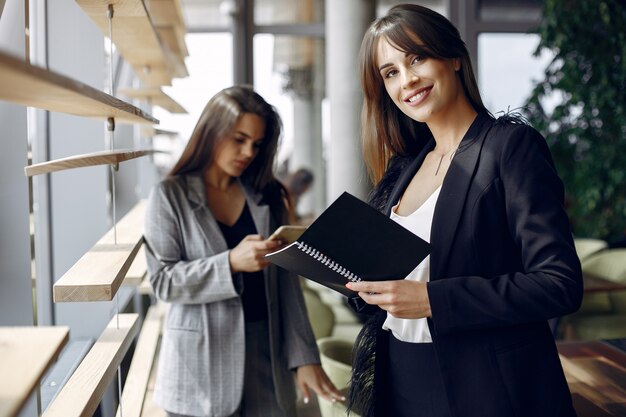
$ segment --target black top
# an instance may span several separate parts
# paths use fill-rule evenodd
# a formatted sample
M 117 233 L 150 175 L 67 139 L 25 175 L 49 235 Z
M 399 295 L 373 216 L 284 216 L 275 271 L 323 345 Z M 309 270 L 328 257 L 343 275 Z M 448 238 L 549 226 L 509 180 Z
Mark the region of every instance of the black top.
M 267 320 L 268 316 L 266 300 L 265 282 L 263 271 L 256 272 L 243 272 L 243 290 L 241 297 L 243 305 L 245 321 L 248 322 Z M 242 213 L 236 222 L 231 226 L 226 225 L 218 221 L 219 226 L 226 241 L 228 248 L 231 249 L 238 245 L 245 236 L 258 233 L 254 223 L 247 204 L 245 204 Z

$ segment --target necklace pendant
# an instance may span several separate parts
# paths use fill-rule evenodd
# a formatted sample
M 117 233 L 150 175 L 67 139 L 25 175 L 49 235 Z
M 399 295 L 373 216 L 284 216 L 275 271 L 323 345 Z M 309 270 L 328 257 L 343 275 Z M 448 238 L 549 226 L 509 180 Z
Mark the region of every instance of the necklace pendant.
M 441 165 L 444 155 L 441 155 L 441 156 L 439 161 L 434 175 L 437 176 L 440 168 L 441 166 Z

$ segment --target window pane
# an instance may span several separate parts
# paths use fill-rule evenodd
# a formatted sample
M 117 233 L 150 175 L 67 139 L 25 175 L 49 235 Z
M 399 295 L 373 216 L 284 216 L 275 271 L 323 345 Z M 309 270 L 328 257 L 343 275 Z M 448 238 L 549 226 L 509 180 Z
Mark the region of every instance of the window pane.
M 158 136 L 154 138 L 154 148 L 166 151 L 170 154 L 155 154 L 155 161 L 158 165 L 167 168 L 177 160 L 192 132 L 198 119 L 208 100 L 217 92 L 233 83 L 233 46 L 232 35 L 228 33 L 210 33 L 208 34 L 187 34 L 185 38 L 189 53 L 186 63 L 189 74 L 186 78 L 174 79 L 171 87 L 162 87 L 163 91 L 186 109 L 189 114 L 174 114 L 155 106 L 153 114 L 161 122 L 156 128 L 171 131 L 179 132 L 179 140 Z
M 254 19 L 255 24 L 260 25 L 290 24 L 305 23 L 319 23 L 324 21 L 324 0 L 255 0 Z
M 478 0 L 477 9 L 479 20 L 489 21 L 490 20 L 500 20 L 525 21 L 525 20 L 540 21 L 542 10 L 542 1 L 538 0 Z
M 294 124 L 298 132 L 320 132 L 321 126 L 300 126 L 300 123 L 319 123 L 319 118 L 310 117 L 310 113 L 320 114 L 321 110 L 321 95 L 323 95 L 323 44 L 322 40 L 306 37 L 284 36 L 277 36 L 269 34 L 259 34 L 254 37 L 254 82 L 255 88 L 266 100 L 277 108 L 283 120 L 284 132 L 281 148 L 279 152 L 279 163 L 285 161 L 293 153 L 294 143 Z M 316 106 L 311 109 L 299 106 Z M 321 138 L 312 138 L 313 141 Z
M 228 4 L 235 3 L 221 0 L 181 0 L 185 23 L 188 31 L 199 30 L 216 27 L 220 28 L 225 27 L 229 27 L 231 23 L 230 15 L 228 13 Z
M 539 42 L 539 36 L 535 34 L 515 34 L 485 33 L 478 36 L 478 82 L 485 106 L 497 117 L 497 112 L 516 109 L 524 105 L 531 92 L 536 81 L 543 79 L 543 72 L 552 58 L 549 53 L 543 52 L 538 58 L 532 55 Z

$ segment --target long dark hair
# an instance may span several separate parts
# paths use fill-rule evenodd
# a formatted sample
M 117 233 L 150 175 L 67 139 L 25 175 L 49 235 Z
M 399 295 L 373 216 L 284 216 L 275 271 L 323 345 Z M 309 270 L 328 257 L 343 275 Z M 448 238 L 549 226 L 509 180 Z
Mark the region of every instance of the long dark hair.
M 386 92 L 383 80 L 378 70 L 376 52 L 380 40 L 385 39 L 401 51 L 438 59 L 459 59 L 461 64 L 459 75 L 464 92 L 470 103 L 477 112 L 486 111 L 480 95 L 467 48 L 456 27 L 447 18 L 432 10 L 415 4 L 403 4 L 392 7 L 386 15 L 375 20 L 370 26 L 363 39 L 360 52 L 360 71 L 364 100 L 361 117 L 363 153 L 366 165 L 371 178 L 376 184 L 381 179 L 390 158 L 396 155 L 402 156 L 416 153 L 424 145 L 431 135 L 425 123 L 414 121 L 400 111 Z
M 250 165 L 241 176 L 241 181 L 251 186 L 254 190 L 263 194 L 265 201 L 272 208 L 278 210 L 281 223 L 285 221 L 290 209 L 285 188 L 274 176 L 274 164 L 282 128 L 282 121 L 276 109 L 265 100 L 249 86 L 241 85 L 226 88 L 214 95 L 205 106 L 186 146 L 181 156 L 168 175 L 172 176 L 204 171 L 212 163 L 216 144 L 226 139 L 234 130 L 239 119 L 246 113 L 255 114 L 265 121 L 265 134 L 258 153 Z

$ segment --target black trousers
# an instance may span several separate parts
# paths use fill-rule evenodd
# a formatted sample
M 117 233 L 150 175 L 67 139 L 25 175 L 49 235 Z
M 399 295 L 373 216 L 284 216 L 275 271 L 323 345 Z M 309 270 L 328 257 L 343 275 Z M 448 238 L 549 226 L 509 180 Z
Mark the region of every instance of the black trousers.
M 399 340 L 389 333 L 388 358 L 388 366 L 385 377 L 387 384 L 382 384 L 385 388 L 384 401 L 376 403 L 382 408 L 389 408 L 388 416 L 401 417 L 450 417 L 448 402 L 434 349 L 432 343 L 408 343 Z

